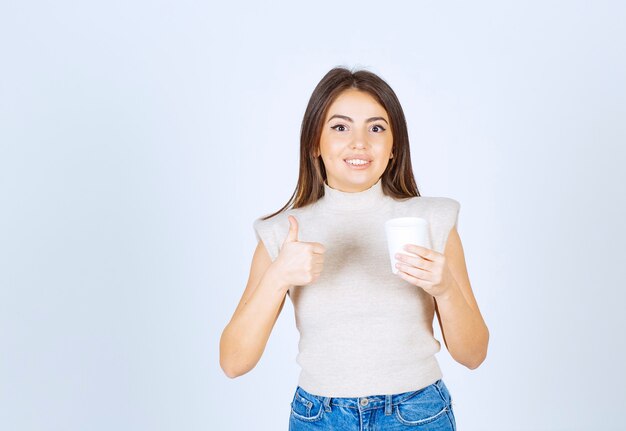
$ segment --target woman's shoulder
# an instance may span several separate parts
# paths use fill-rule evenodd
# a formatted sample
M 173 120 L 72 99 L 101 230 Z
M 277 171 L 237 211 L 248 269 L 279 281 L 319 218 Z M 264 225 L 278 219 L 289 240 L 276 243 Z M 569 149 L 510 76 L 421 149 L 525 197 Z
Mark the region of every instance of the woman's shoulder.
M 450 197 L 438 196 L 417 196 L 404 199 L 394 200 L 400 205 L 410 207 L 416 207 L 447 208 L 452 208 L 459 207 L 460 203 L 455 199 Z
M 441 207 L 452 208 L 460 206 L 459 201 L 453 198 L 444 196 L 428 196 L 427 199 L 429 203 L 434 206 Z
M 280 223 L 287 220 L 287 216 L 286 212 L 282 212 L 268 218 L 264 218 L 268 215 L 264 215 L 254 219 L 253 224 L 255 230 L 261 230 L 265 231 L 270 230 L 275 226 Z
M 286 226 L 287 230 L 289 225 L 288 216 L 291 215 L 297 218 L 307 212 L 308 208 L 290 208 L 272 216 L 266 219 L 263 219 L 268 215 L 261 216 L 255 219 L 253 223 L 255 229 L 261 229 L 265 230 L 274 228 L 278 226 Z
M 288 218 L 289 214 L 295 216 L 300 224 L 302 217 L 303 211 L 298 209 L 285 210 L 266 219 L 262 216 L 255 219 L 253 223 L 254 232 L 257 241 L 263 241 L 270 256 L 273 262 L 277 258 L 281 245 L 288 234 L 290 225 Z

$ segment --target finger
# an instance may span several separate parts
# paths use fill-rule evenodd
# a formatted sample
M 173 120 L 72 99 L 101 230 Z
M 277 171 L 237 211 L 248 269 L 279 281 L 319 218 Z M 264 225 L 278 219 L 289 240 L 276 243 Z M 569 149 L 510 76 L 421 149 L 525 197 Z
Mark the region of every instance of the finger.
M 400 263 L 395 265 L 399 272 L 402 272 L 417 279 L 424 281 L 431 281 L 431 273 L 415 267 Z
M 397 273 L 398 276 L 413 285 L 418 287 L 423 288 L 428 285 L 428 282 L 420 278 L 419 278 L 407 273 L 401 269 L 399 269 Z
M 434 263 L 430 261 L 418 256 L 401 253 L 397 253 L 395 256 L 398 262 L 399 263 L 403 263 L 409 265 L 428 271 L 432 272 L 433 267 Z
M 435 261 L 439 260 L 440 254 L 433 250 L 425 247 L 413 244 L 407 244 L 402 248 L 407 251 L 418 255 L 423 258 L 431 261 Z
M 326 249 L 325 248 L 322 244 L 314 242 L 310 243 L 313 245 L 313 252 L 316 253 L 321 254 L 325 253 Z
M 397 273 L 398 276 L 413 285 L 419 287 L 420 283 L 420 280 L 400 270 Z
M 288 218 L 290 225 L 288 234 L 286 240 L 285 238 L 285 242 L 294 242 L 298 241 L 298 224 L 297 219 L 293 216 L 289 215 Z

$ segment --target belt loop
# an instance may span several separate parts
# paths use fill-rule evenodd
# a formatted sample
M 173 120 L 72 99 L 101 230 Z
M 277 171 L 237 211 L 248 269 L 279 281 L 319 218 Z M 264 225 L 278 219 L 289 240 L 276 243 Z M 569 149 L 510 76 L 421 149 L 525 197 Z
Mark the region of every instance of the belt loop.
M 385 398 L 385 415 L 391 415 L 392 413 L 392 395 L 386 395 Z
M 324 397 L 324 401 L 323 402 L 325 411 L 328 412 L 332 411 L 331 410 L 330 404 L 331 398 L 329 397 Z

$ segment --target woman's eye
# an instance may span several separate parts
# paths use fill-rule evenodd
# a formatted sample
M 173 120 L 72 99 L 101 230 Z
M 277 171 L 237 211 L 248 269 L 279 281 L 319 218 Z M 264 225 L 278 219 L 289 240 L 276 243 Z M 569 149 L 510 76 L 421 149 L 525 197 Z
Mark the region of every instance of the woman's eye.
M 331 128 L 337 131 L 346 131 L 345 130 L 345 126 L 341 124 L 337 124 L 339 125 L 332 126 Z M 343 128 L 340 130 L 339 129 L 339 128 Z
M 374 129 L 379 129 L 380 132 L 387 130 L 383 127 L 379 125 L 375 125 L 371 128 Z M 373 131 L 377 131 L 379 130 L 375 130 Z

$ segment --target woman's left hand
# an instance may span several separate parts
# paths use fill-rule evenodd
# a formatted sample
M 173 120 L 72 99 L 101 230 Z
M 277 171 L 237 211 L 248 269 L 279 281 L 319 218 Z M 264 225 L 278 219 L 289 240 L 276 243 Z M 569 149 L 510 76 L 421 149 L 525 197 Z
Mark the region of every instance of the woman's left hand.
M 412 284 L 421 288 L 435 298 L 445 296 L 451 289 L 454 283 L 454 279 L 447 264 L 446 257 L 442 254 L 431 249 L 416 245 L 410 244 L 406 244 L 403 249 L 418 256 L 414 256 L 400 253 L 396 254 L 398 274 L 403 279 Z

